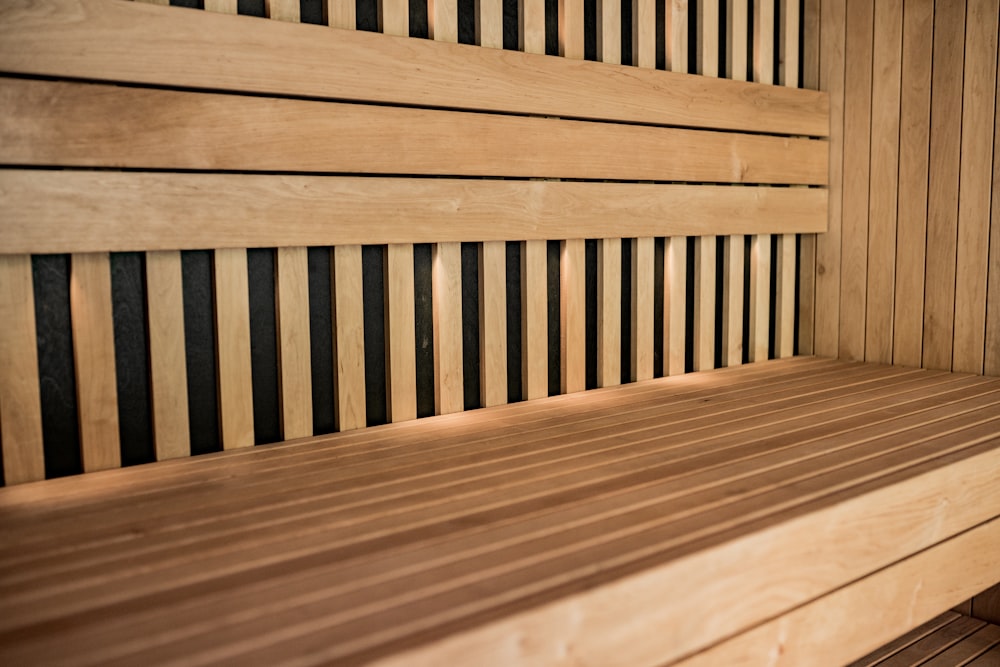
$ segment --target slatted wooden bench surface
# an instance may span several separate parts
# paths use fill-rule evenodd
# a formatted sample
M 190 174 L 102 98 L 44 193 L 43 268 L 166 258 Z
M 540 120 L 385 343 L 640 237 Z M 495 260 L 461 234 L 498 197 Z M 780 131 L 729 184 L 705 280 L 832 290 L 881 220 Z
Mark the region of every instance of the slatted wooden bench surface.
M 864 658 L 852 663 L 850 667 L 973 667 L 994 667 L 1000 664 L 1000 626 L 953 612 L 948 612 L 931 620 L 896 640 L 887 644 Z
M 779 649 L 788 664 L 808 664 L 802 652 L 819 651 L 823 664 L 844 663 L 991 584 L 1000 563 L 1000 496 L 1000 380 L 800 357 L 635 384 L 263 447 L 9 488 L 0 491 L 0 661 L 6 664 L 355 664 L 608 664 L 755 664 Z M 873 598 L 893 611 L 872 619 Z

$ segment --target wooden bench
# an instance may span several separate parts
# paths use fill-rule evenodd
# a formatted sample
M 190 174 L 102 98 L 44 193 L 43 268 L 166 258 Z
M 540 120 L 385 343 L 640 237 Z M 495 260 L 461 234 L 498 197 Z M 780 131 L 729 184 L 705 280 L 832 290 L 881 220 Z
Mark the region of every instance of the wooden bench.
M 0 494 L 0 660 L 6 664 L 611 664 L 634 665 L 827 664 L 852 661 L 995 583 L 1000 576 L 1000 379 L 792 355 L 796 234 L 823 232 L 826 225 L 829 98 L 814 91 L 111 0 L 45 0 L 0 8 L 0 141 L 6 166 L 0 173 L 0 440 L 6 486 Z M 35 323 L 59 307 L 69 311 L 80 475 L 44 480 L 57 450 L 38 366 L 55 345 Z M 249 294 L 248 254 L 271 256 L 279 444 L 263 446 Z M 141 253 L 140 343 L 148 368 L 148 402 L 120 392 L 123 349 L 112 270 L 122 253 Z M 210 294 L 209 387 L 200 379 L 188 330 L 192 257 L 211 261 L 200 288 Z M 463 284 L 469 249 L 476 263 L 478 410 L 469 410 Z M 127 467 L 129 408 L 145 403 L 155 463 Z M 431 340 L 419 340 L 414 294 L 426 297 L 414 244 L 430 244 Z M 328 351 L 334 367 L 317 372 L 314 276 L 326 285 Z M 191 419 L 199 395 L 216 402 L 218 452 L 194 457 L 205 434 Z M 384 340 L 369 340 L 372 256 L 383 269 Z M 369 408 L 373 346 L 384 361 L 384 419 Z M 596 350 L 587 352 L 587 266 L 596 267 Z M 330 378 L 331 433 L 320 433 L 314 378 Z M 64 294 L 39 270 L 67 254 Z M 430 346 L 433 382 L 421 384 L 417 354 Z M 436 416 L 415 419 L 430 394 Z M 522 364 L 509 363 L 513 327 Z

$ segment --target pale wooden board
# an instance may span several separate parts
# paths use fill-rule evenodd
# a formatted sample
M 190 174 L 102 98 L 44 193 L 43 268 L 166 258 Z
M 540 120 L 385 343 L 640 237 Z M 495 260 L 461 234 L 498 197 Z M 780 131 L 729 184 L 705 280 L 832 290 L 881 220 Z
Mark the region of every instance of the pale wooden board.
M 521 324 L 522 394 L 525 399 L 541 398 L 548 395 L 548 332 L 547 245 L 544 240 L 529 240 L 521 243 L 521 295 L 522 301 Z
M 620 0 L 596 0 L 597 6 L 596 38 L 597 39 L 598 59 L 604 63 L 621 64 L 621 53 L 622 49 L 621 36 L 622 27 L 621 6 Z
M 821 14 L 821 0 L 803 0 L 802 13 L 803 30 L 802 35 L 802 64 L 803 84 L 806 89 L 819 89 L 820 66 Z
M 684 667 L 715 665 L 751 666 L 767 663 L 776 667 L 843 664 L 912 628 L 914 624 L 932 616 L 990 577 L 1000 563 L 996 554 L 968 561 L 967 554 L 1000 544 L 1000 521 L 995 520 L 952 538 L 850 585 L 677 664 Z M 896 664 L 892 656 L 885 662 L 860 660 L 851 666 Z M 958 614 L 951 614 L 942 620 L 955 619 L 946 629 L 957 623 L 966 624 Z M 929 627 L 936 629 L 943 621 L 934 621 Z M 905 665 L 925 664 L 913 659 Z M 927 637 L 937 635 L 932 629 Z M 924 636 L 917 633 L 917 642 Z
M 864 0 L 847 0 L 847 30 L 845 74 L 843 187 L 842 255 L 839 319 L 839 358 L 855 360 L 865 359 L 865 325 L 868 261 L 870 142 L 872 83 L 872 50 L 874 13 L 873 4 Z
M 545 239 L 582 235 L 593 239 L 624 232 L 638 236 L 807 232 L 821 231 L 826 225 L 827 192 L 823 189 L 747 188 L 666 184 L 289 176 L 218 174 L 176 174 L 64 171 L 47 172 L 42 180 L 37 171 L 0 170 L 0 253 L 29 253 L 329 245 L 379 243 Z M 82 225 L 80 210 L 90 211 Z
M 749 361 L 761 361 L 768 359 L 769 345 L 770 281 L 771 239 L 770 235 L 755 235 L 752 239 L 750 263 L 749 307 Z
M 107 253 L 73 254 L 71 258 L 70 299 L 80 444 L 84 471 L 89 472 L 119 467 L 121 463 L 111 287 L 110 260 Z
M 618 385 L 621 381 L 621 334 L 622 254 L 621 239 L 602 239 L 598 243 L 597 260 L 597 386 L 602 387 Z
M 664 305 L 663 310 L 664 320 L 664 349 L 663 353 L 664 375 L 679 375 L 685 373 L 685 341 L 687 262 L 687 237 L 675 236 L 665 239 L 664 260 Z
M 586 382 L 586 316 L 585 241 L 579 237 L 561 242 L 560 275 L 560 323 L 561 393 L 569 393 L 584 391 Z
M 987 295 L 986 339 L 984 371 L 988 375 L 1000 376 L 1000 188 L 993 186 L 992 191 L 990 238 L 990 256 Z M 994 134 L 993 173 L 1000 174 L 1000 86 L 997 86 L 996 114 Z
M 722 351 L 722 362 L 724 366 L 737 366 L 742 364 L 743 346 L 743 307 L 745 252 L 744 238 L 740 235 L 725 239 L 723 275 L 725 283 L 723 294 L 723 303 L 722 338 L 724 345 Z
M 814 353 L 835 358 L 839 351 L 840 292 L 842 248 L 843 194 L 845 56 L 846 24 L 846 0 L 828 0 L 821 3 L 821 22 L 820 87 L 831 93 L 830 136 L 831 148 L 830 152 L 829 223 L 827 233 L 816 235 L 816 308 Z
M 248 272 L 246 251 L 239 249 L 217 249 L 214 254 L 213 268 L 217 367 L 218 379 L 220 433 L 223 450 L 253 446 L 255 442 L 253 412 Z
M 103 0 L 44 0 L 25 7 L 6 6 L 0 10 L 0 71 L 288 95 L 515 112 L 559 116 L 826 136 L 829 99 L 824 93 L 757 86 L 598 63 L 582 63 L 531 54 L 483 50 L 476 47 L 424 40 L 390 39 L 363 31 L 330 32 L 321 26 L 263 22 L 256 18 L 191 12 Z M 583 24 L 582 5 L 576 0 L 575 48 L 579 59 L 583 57 Z
M 631 364 L 630 377 L 632 381 L 650 380 L 654 374 L 654 313 L 655 245 L 654 238 L 642 237 L 632 240 L 631 293 Z
M 45 475 L 35 312 L 31 258 L 26 255 L 0 256 L 0 322 L 0 368 L 4 369 L 0 377 L 0 442 L 2 449 L 4 483 L 10 485 L 44 479 Z
M 483 47 L 498 49 L 503 49 L 503 0 L 474 0 L 475 12 L 476 42 Z
M 696 23 L 699 32 L 697 41 L 698 45 L 696 71 L 703 76 L 719 77 L 720 73 L 719 60 L 719 2 L 711 0 L 695 0 L 697 14 Z
M 902 57 L 900 115 L 898 201 L 893 322 L 893 363 L 920 367 L 922 356 L 925 260 L 927 243 L 928 162 L 930 141 L 931 67 L 934 17 L 934 3 L 930 0 L 905 0 L 903 16 Z
M 778 254 L 774 279 L 776 283 L 776 305 L 775 340 L 776 356 L 781 357 L 791 356 L 795 350 L 797 304 L 795 291 L 797 276 L 802 274 L 798 269 L 796 245 L 797 240 L 794 235 L 780 235 L 778 239 Z M 779 83 L 787 87 L 797 88 L 800 70 L 799 50 L 800 42 L 799 28 L 801 13 L 800 0 L 779 0 Z M 802 285 L 801 298 L 803 302 L 802 314 L 806 316 L 800 326 L 811 330 L 813 325 L 809 322 L 812 306 L 809 285 Z M 813 276 L 815 268 L 810 268 L 808 273 Z
M 416 418 L 416 381 L 415 358 L 416 352 L 415 329 L 415 307 L 413 245 L 391 242 L 386 248 L 385 259 L 386 378 L 387 384 L 387 410 L 389 421 L 394 422 L 410 420 Z
M 378 0 L 379 27 L 380 31 L 387 35 L 405 37 L 409 37 L 409 3 L 405 0 Z
M 332 319 L 334 332 L 336 413 L 337 428 L 341 431 L 363 428 L 366 424 L 366 412 L 362 252 L 361 245 L 337 245 L 333 250 L 332 275 L 333 310 Z
M 714 368 L 715 360 L 716 252 L 717 238 L 713 236 L 702 236 L 695 239 L 694 294 L 694 371 Z
M 990 230 L 991 189 L 1000 185 L 992 173 L 997 67 L 998 21 L 1000 3 L 996 0 L 969 0 L 966 29 L 965 70 L 962 112 L 962 134 L 955 291 L 954 332 L 952 368 L 958 372 L 982 373 L 984 369 L 984 353 Z
M 790 234 L 778 235 L 777 248 L 776 291 L 775 295 L 776 305 L 775 354 L 779 357 L 789 357 L 794 353 L 795 333 L 795 322 L 796 236 Z
M 300 9 L 298 0 L 264 0 L 265 12 L 270 19 L 292 22 L 298 22 L 300 19 Z
M 275 308 L 276 306 L 282 435 L 283 439 L 293 439 L 313 435 L 312 385 L 309 296 L 308 252 L 306 247 L 283 247 L 276 250 Z
M 545 54 L 545 0 L 519 0 L 518 11 L 519 44 L 525 53 L 538 54 Z
M 957 665 L 963 665 L 1000 645 L 1000 626 L 992 625 L 987 625 L 964 639 L 958 644 L 942 652 L 932 659 L 922 663 L 923 667 L 953 667 Z
M 464 410 L 463 377 L 462 296 L 461 243 L 438 243 L 433 248 L 433 304 L 435 403 L 437 414 L 447 414 Z
M 238 10 L 238 4 L 237 0 L 204 0 L 204 10 L 209 11 L 230 14 L 237 14 Z M 166 2 L 161 4 L 168 4 L 169 0 Z
M 64 82 L 0 79 L 0 103 L 6 111 L 0 130 L 7 164 L 176 169 L 546 177 L 593 179 L 825 184 L 827 179 L 827 141 L 527 117 L 171 91 Z M 421 127 L 415 135 L 408 128 Z
M 429 37 L 434 40 L 452 43 L 458 43 L 458 9 L 457 0 L 428 0 L 428 23 Z M 354 3 L 347 2 L 353 7 Z
M 799 312 L 798 349 L 800 354 L 810 355 L 815 352 L 817 244 L 817 235 L 800 235 L 799 276 L 799 295 L 798 308 Z M 820 43 L 821 39 L 820 18 L 820 0 L 804 0 L 802 8 L 802 75 L 803 87 L 810 89 L 820 89 Z
M 688 69 L 688 0 L 666 0 L 665 15 L 665 53 L 667 70 L 678 73 L 686 73 Z
M 146 253 L 147 324 L 148 333 L 150 385 L 153 434 L 157 460 L 190 456 L 190 427 L 189 420 L 183 298 L 183 281 L 181 255 L 176 251 L 157 251 Z
M 753 56 L 753 80 L 758 83 L 769 84 L 774 84 L 774 76 L 773 67 L 775 55 L 775 3 L 779 0 L 753 0 L 753 42 L 752 46 Z
M 954 327 L 955 289 L 960 158 L 962 142 L 962 90 L 966 0 L 957 0 L 935 6 L 931 101 L 928 195 L 922 365 L 929 368 L 950 369 L 952 365 L 952 346 Z
M 558 0 L 558 33 L 559 55 L 571 60 L 584 60 L 584 21 L 584 4 L 582 0 Z
M 506 243 L 501 241 L 486 241 L 479 248 L 479 306 L 480 340 L 480 402 L 485 407 L 507 403 L 507 352 L 506 287 Z
M 651 0 L 632 0 L 632 61 L 635 66 L 652 69 L 656 67 L 656 36 L 657 32 L 656 17 L 657 4 Z
M 782 85 L 793 88 L 798 88 L 799 73 L 802 67 L 799 56 L 800 46 L 810 48 L 804 44 L 800 44 L 800 21 L 803 11 L 802 0 L 779 0 L 779 81 Z M 817 42 L 809 46 L 818 46 Z
M 356 3 L 351 0 L 325 0 L 323 7 L 327 23 L 330 27 L 353 30 L 356 28 Z M 429 22 L 430 29 L 437 31 L 431 34 L 435 39 L 441 28 L 436 26 L 440 16 L 441 9 L 436 2 L 429 14 L 432 18 Z
M 746 81 L 747 77 L 747 29 L 749 18 L 748 0 L 731 0 L 726 3 L 727 18 L 726 23 L 726 77 L 733 80 Z

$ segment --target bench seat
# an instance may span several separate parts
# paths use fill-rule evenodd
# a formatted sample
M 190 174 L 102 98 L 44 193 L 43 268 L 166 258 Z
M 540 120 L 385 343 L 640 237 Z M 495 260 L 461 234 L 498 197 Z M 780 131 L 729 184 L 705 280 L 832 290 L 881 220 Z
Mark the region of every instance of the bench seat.
M 806 357 L 796 357 L 233 451 L 0 489 L 0 664 L 381 664 L 390 665 L 625 664 L 760 664 L 765 654 L 808 665 L 797 651 L 821 650 L 823 664 L 852 660 L 990 585 L 1000 570 L 1000 379 Z

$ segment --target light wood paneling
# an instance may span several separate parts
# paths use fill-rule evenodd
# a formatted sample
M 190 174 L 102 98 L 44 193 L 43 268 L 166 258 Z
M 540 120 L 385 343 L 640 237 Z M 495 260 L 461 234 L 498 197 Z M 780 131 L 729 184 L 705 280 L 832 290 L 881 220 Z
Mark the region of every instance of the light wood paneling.
M 157 251 L 146 253 L 147 316 L 149 344 L 149 366 L 153 433 L 157 460 L 190 456 L 190 431 L 188 401 L 182 270 L 181 256 L 178 251 Z
M 237 0 L 204 0 L 204 9 L 207 11 L 230 14 L 237 14 L 238 10 L 238 4 Z M 169 4 L 169 0 L 168 0 L 160 4 Z
M 561 245 L 560 282 L 561 393 L 571 393 L 586 389 L 586 317 L 585 242 L 583 238 L 564 240 Z
M 656 68 L 656 14 L 657 4 L 652 0 L 632 0 L 632 29 L 633 65 L 643 68 L 652 69 Z
M 518 13 L 519 43 L 524 53 L 545 54 L 545 0 L 519 0 Z
M 111 287 L 110 260 L 107 253 L 72 254 L 70 284 L 70 301 L 79 422 L 79 434 L 84 472 L 89 472 L 119 467 L 121 463 L 119 431 L 117 386 Z
M 226 449 L 254 446 L 255 441 L 252 393 L 248 388 L 252 387 L 248 273 L 246 251 L 239 249 L 220 249 L 215 251 L 213 268 L 217 347 L 219 407 L 222 446 Z
M 474 0 L 476 37 L 477 44 L 483 47 L 498 49 L 503 49 L 503 0 Z
M 664 260 L 665 264 L 664 271 L 664 349 L 663 353 L 664 375 L 677 375 L 685 373 L 686 309 L 687 257 L 687 237 L 675 236 L 665 239 Z
M 433 247 L 433 314 L 435 374 L 435 402 L 437 415 L 461 411 L 464 407 L 463 381 L 462 296 L 461 243 L 439 243 Z
M 338 245 L 333 249 L 332 284 L 335 369 L 336 419 L 338 429 L 342 431 L 363 428 L 366 424 L 366 404 L 362 249 L 360 245 Z
M 598 58 L 602 63 L 621 64 L 621 52 L 622 48 L 621 39 L 622 20 L 621 15 L 621 2 L 613 0 L 596 0 L 597 6 L 597 21 L 596 25 L 597 37 Z
M 521 260 L 522 336 L 521 343 L 522 365 L 522 394 L 525 399 L 541 398 L 548 395 L 548 336 L 547 243 L 542 240 L 529 240 L 521 243 Z
M 507 330 L 506 307 L 506 244 L 502 241 L 489 241 L 482 244 L 479 250 L 479 311 L 480 333 L 480 402 L 485 407 L 507 403 Z
M 377 0 L 378 5 L 379 25 L 380 31 L 387 35 L 405 37 L 409 36 L 409 4 L 407 0 Z
M 582 60 L 584 56 L 584 21 L 584 5 L 583 0 L 558 0 L 558 29 L 559 55 L 572 60 Z
M 815 354 L 817 243 L 817 235 L 801 235 L 798 262 L 799 295 L 798 308 L 799 318 L 798 335 L 798 353 L 806 355 Z M 820 0 L 804 0 L 802 10 L 802 86 L 807 89 L 820 89 Z
M 323 7 L 327 23 L 330 27 L 354 30 L 356 27 L 356 3 L 352 0 L 325 0 Z M 434 16 L 433 21 L 429 21 L 432 30 L 441 31 L 437 23 L 441 9 L 437 4 L 448 0 L 436 0 L 433 12 L 429 11 L 429 16 Z M 436 39 L 437 31 L 431 34 Z M 457 41 L 457 25 L 456 28 L 456 40 L 451 41 Z
M 434 40 L 452 43 L 458 43 L 458 7 L 457 0 L 428 0 L 428 23 L 429 37 Z
M 666 0 L 665 15 L 665 45 L 666 69 L 673 72 L 684 73 L 688 71 L 688 0 Z
M 693 354 L 694 370 L 705 370 L 714 368 L 715 358 L 716 255 L 717 239 L 713 236 L 696 237 L 694 277 L 694 350 Z
M 630 377 L 632 381 L 651 379 L 654 374 L 654 313 L 655 243 L 652 237 L 643 237 L 632 240 L 631 293 L 631 364 Z
M 795 334 L 795 313 L 796 239 L 795 235 L 785 234 L 777 237 L 776 279 L 775 294 L 776 322 L 774 334 L 775 338 L 775 355 L 780 358 L 792 356 L 794 352 Z
M 601 387 L 618 385 L 621 381 L 621 326 L 622 248 L 620 239 L 602 239 L 597 246 L 597 384 Z
M 310 334 L 308 256 L 306 247 L 285 247 L 277 249 L 276 288 L 275 302 L 277 318 L 278 357 L 280 377 L 282 439 L 292 439 L 313 435 L 312 384 Z
M 749 14 L 748 3 L 752 0 L 726 0 L 727 11 L 726 32 L 726 77 L 733 80 L 746 81 L 748 65 L 747 57 Z
M 298 0 L 264 0 L 265 10 L 268 17 L 272 19 L 293 22 L 299 22 L 300 18 L 300 8 Z
M 45 475 L 35 310 L 31 258 L 26 255 L 0 256 L 0 321 L 4 322 L 0 329 L 0 402 L 0 444 L 2 448 L 4 482 L 8 485 L 41 480 Z
M 742 364 L 743 348 L 743 308 L 745 253 L 744 237 L 739 236 L 726 238 L 724 252 L 724 278 L 722 335 L 724 346 L 722 350 L 722 366 L 736 366 Z
M 770 275 L 771 253 L 771 239 L 769 235 L 756 235 L 752 238 L 750 264 L 749 307 L 749 361 L 767 360 L 769 351 Z
M 413 246 L 409 244 L 389 243 L 385 255 L 385 289 L 387 405 L 388 418 L 392 423 L 416 418 L 415 319 Z
M 719 62 L 719 0 L 695 0 L 697 10 L 696 25 L 699 31 L 697 42 L 698 48 L 696 70 L 699 75 L 717 77 L 720 71 Z

